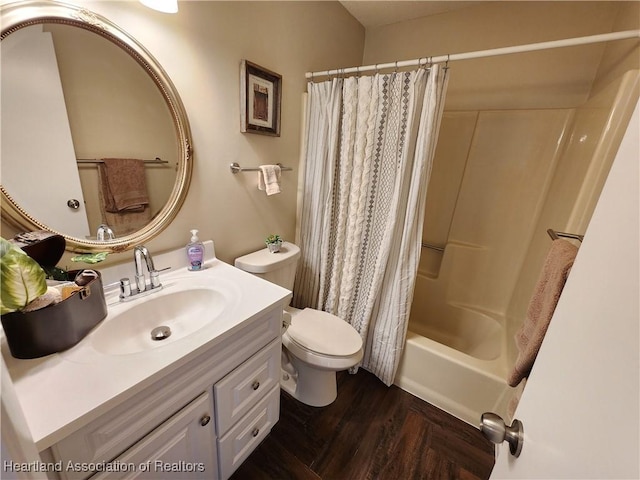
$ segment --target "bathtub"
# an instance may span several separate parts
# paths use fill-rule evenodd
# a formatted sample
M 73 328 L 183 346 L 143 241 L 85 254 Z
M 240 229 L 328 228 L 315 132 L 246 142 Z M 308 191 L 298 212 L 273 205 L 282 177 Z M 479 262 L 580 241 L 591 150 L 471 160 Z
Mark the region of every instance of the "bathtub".
M 427 323 L 410 322 L 404 350 L 394 383 L 401 388 L 464 421 L 478 428 L 482 412 L 493 411 L 508 420 L 507 406 L 514 391 L 506 384 L 507 366 L 502 319 L 473 309 L 452 307 L 441 317 Z

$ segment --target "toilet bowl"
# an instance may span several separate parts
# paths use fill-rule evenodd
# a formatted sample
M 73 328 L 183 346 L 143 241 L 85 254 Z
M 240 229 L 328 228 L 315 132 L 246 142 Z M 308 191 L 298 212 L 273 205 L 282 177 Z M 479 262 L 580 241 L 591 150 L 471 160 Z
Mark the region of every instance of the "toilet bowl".
M 286 392 L 307 405 L 319 407 L 328 405 L 336 399 L 337 391 L 336 372 L 356 366 L 363 357 L 362 340 L 357 331 L 343 319 L 329 313 L 308 308 L 302 310 L 291 307 L 285 307 L 282 340 L 283 348 L 281 386 Z M 266 248 L 235 259 L 235 266 L 292 291 L 300 251 L 297 246 L 288 242 L 284 242 L 279 253 L 271 253 Z
M 284 351 L 293 367 L 294 372 L 283 366 L 282 388 L 290 394 L 305 404 L 318 407 L 328 405 L 336 399 L 337 391 L 336 372 L 348 369 L 358 364 L 363 356 L 361 337 L 353 327 L 340 318 L 326 312 L 310 309 L 298 310 L 290 307 L 286 310 L 291 316 L 291 325 L 283 332 L 282 339 Z

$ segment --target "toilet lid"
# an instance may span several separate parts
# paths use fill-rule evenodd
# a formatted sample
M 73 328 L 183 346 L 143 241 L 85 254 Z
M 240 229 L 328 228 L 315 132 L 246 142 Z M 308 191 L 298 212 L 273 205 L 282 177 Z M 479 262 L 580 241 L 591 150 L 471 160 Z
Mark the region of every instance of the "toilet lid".
M 362 339 L 356 330 L 348 323 L 336 316 L 326 312 L 306 308 L 292 317 L 292 322 L 286 332 L 293 341 L 307 349 L 321 354 L 337 356 L 349 356 L 358 352 L 362 346 Z

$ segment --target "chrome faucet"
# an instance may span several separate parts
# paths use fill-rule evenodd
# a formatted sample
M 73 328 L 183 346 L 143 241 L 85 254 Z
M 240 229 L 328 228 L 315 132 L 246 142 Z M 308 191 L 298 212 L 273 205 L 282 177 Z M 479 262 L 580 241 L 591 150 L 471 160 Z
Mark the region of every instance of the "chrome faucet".
M 155 269 L 152 257 L 148 250 L 145 246 L 136 246 L 134 249 L 135 277 L 135 281 L 138 291 L 142 292 L 147 289 L 144 271 L 143 259 L 145 261 L 151 280 L 150 288 L 154 288 L 154 275 L 155 277 L 155 281 L 159 284 L 157 272 Z
M 125 301 L 160 290 L 162 287 L 159 277 L 160 271 L 168 270 L 168 268 L 160 270 L 156 270 L 154 264 L 151 254 L 145 246 L 140 245 L 134 248 L 135 280 L 136 289 L 132 289 L 129 278 L 122 278 L 120 281 L 120 300 Z M 147 284 L 144 270 L 145 266 L 149 274 L 149 284 Z
M 114 232 L 113 231 L 108 225 L 104 224 L 100 224 L 98 227 L 96 237 L 98 242 L 99 241 L 111 240 L 115 238 Z

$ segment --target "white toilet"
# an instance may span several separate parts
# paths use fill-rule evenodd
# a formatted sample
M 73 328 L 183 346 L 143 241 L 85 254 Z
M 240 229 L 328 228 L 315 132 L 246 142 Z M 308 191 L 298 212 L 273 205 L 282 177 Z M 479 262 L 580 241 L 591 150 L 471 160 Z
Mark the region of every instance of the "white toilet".
M 357 331 L 345 321 L 329 313 L 308 308 L 301 310 L 288 306 L 284 311 L 285 323 L 282 338 L 283 346 L 281 386 L 286 391 L 300 401 L 308 405 L 319 407 L 328 405 L 334 401 L 337 395 L 336 372 L 348 369 L 358 364 L 363 355 L 362 340 Z M 295 244 L 284 242 L 279 253 L 271 253 L 265 248 L 236 259 L 234 266 L 292 291 L 300 250 Z

